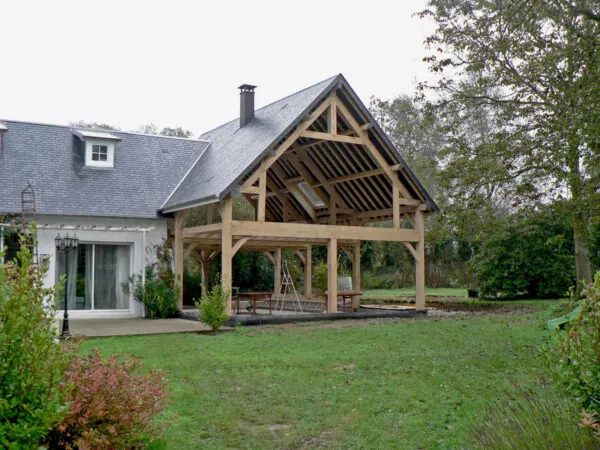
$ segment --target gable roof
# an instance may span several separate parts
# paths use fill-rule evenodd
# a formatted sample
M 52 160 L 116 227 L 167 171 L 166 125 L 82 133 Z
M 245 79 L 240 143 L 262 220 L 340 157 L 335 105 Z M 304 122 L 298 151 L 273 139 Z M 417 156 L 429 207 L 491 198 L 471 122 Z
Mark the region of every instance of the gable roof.
M 218 201 L 227 195 L 235 193 L 241 180 L 251 172 L 304 118 L 335 90 L 340 92 L 363 122 L 369 123 L 371 127 L 369 131 L 377 136 L 393 154 L 395 158 L 403 168 L 402 172 L 416 188 L 421 197 L 425 199 L 429 211 L 434 212 L 440 211 L 434 201 L 407 165 L 399 153 L 341 74 L 339 74 L 255 111 L 255 118 L 244 127 L 240 128 L 238 118 L 202 135 L 201 139 L 210 141 L 210 145 L 161 208 L 164 213 Z
M 317 84 L 256 110 L 254 118 L 244 127 L 240 129 L 239 118 L 201 135 L 200 139 L 209 141 L 210 145 L 202 157 L 195 165 L 173 194 L 165 203 L 162 210 L 166 212 L 200 204 L 214 202 L 220 200 L 236 186 L 247 170 L 251 169 L 272 146 L 284 135 L 288 133 L 296 124 L 319 100 L 335 83 L 337 77 L 333 77 Z
M 162 204 L 208 146 L 207 142 L 196 140 L 173 138 L 115 131 L 74 129 L 70 127 L 14 121 L 1 121 L 8 130 L 2 134 L 2 145 L 0 152 L 0 213 L 17 213 L 21 211 L 21 193 L 30 181 L 36 192 L 37 214 L 147 218 L 156 218 Z M 84 163 L 84 144 L 75 132 L 84 135 L 100 137 L 107 133 L 120 140 L 116 143 L 114 168 L 106 169 L 86 167 Z

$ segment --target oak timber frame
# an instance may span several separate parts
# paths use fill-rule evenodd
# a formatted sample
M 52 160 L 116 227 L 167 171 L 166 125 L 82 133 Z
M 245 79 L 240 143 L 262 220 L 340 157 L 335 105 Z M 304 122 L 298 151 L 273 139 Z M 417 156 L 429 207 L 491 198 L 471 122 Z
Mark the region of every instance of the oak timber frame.
M 391 161 L 374 142 L 375 135 L 369 133 L 369 123 L 361 124 L 344 101 L 334 91 L 303 120 L 240 182 L 239 191 L 256 208 L 255 221 L 234 219 L 232 196 L 228 194 L 218 202 L 221 221 L 213 224 L 213 204 L 208 207 L 206 225 L 185 228 L 186 210 L 175 212 L 174 240 L 176 283 L 182 288 L 183 256 L 195 255 L 202 265 L 204 289 L 209 262 L 220 253 L 222 265 L 221 279 L 225 291 L 232 291 L 232 259 L 239 250 L 264 251 L 274 265 L 276 293 L 280 284 L 282 247 L 294 250 L 305 266 L 305 296 L 312 296 L 312 264 L 311 245 L 324 245 L 328 247 L 328 275 L 327 312 L 337 312 L 337 293 L 338 249 L 345 251 L 352 261 L 353 290 L 360 291 L 360 241 L 385 241 L 402 242 L 415 259 L 416 309 L 421 310 L 425 308 L 425 261 L 424 216 L 429 213 L 425 199 L 398 177 L 403 168 L 395 161 Z M 316 204 L 301 189 L 301 183 L 307 183 L 323 204 Z M 365 226 L 375 221 L 391 221 L 391 228 Z M 358 310 L 360 301 L 358 297 L 352 299 L 352 311 Z M 227 313 L 231 314 L 231 302 L 226 302 Z M 401 227 L 403 219 L 411 228 Z

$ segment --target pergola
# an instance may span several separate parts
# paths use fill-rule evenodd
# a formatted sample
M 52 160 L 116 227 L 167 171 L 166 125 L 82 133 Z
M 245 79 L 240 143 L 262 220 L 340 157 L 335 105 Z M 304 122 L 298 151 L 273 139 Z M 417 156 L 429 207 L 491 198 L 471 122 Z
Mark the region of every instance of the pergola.
M 224 290 L 232 290 L 232 259 L 239 250 L 266 251 L 275 266 L 275 292 L 280 288 L 281 249 L 293 249 L 304 264 L 306 296 L 312 296 L 311 246 L 325 244 L 328 248 L 328 273 L 327 312 L 337 312 L 338 282 L 338 247 L 346 252 L 353 263 L 353 291 L 360 291 L 360 241 L 401 241 L 415 259 L 416 275 L 416 309 L 425 309 L 425 262 L 424 217 L 437 211 L 437 207 L 380 128 L 343 78 L 339 80 L 263 155 L 239 177 L 235 189 L 202 206 L 206 211 L 206 224 L 186 229 L 185 224 L 189 209 L 183 208 L 175 211 L 174 240 L 176 280 L 182 289 L 184 256 L 195 254 L 206 269 L 209 261 L 220 255 Z M 232 196 L 237 190 L 255 207 L 255 220 L 236 220 Z M 387 222 L 389 227 L 373 226 L 373 222 Z M 353 311 L 358 308 L 358 297 L 352 300 Z M 216 207 L 219 212 L 219 221 L 214 213 Z M 230 302 L 226 304 L 230 313 Z

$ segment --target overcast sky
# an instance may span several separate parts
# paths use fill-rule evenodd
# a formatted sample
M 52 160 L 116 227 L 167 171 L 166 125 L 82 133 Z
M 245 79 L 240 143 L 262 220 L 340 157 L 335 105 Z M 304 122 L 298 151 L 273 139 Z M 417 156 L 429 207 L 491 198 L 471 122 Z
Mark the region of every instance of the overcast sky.
M 422 57 L 425 53 L 422 40 L 432 31 L 432 25 L 412 15 L 423 8 L 426 0 L 396 1 L 365 0 L 237 1 L 109 1 L 0 1 L 0 118 L 63 124 L 79 120 L 103 122 L 130 130 L 151 122 L 161 126 L 184 126 L 196 135 L 239 116 L 238 84 L 248 83 L 257 85 L 256 102 L 259 107 L 341 72 L 366 104 L 372 95 L 384 98 L 413 93 L 416 81 L 428 76 Z

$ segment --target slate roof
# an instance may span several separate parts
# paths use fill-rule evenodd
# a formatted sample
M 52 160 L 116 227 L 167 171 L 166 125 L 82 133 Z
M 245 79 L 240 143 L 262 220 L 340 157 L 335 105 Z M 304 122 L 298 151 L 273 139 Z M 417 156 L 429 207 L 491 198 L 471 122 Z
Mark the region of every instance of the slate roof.
M 339 74 L 255 111 L 255 118 L 244 127 L 239 128 L 239 119 L 234 120 L 204 134 L 199 138 L 211 142 L 209 147 L 161 208 L 162 212 L 170 212 L 188 207 L 214 202 L 237 190 L 240 181 L 288 134 L 325 98 L 335 89 L 342 89 L 362 116 L 372 125 L 372 130 L 378 134 L 395 156 L 409 177 L 426 200 L 429 211 L 439 211 L 438 207 L 405 162 L 400 154 L 379 126 L 343 76 Z
M 0 213 L 15 213 L 21 210 L 21 191 L 31 182 L 36 192 L 38 214 L 151 218 L 185 208 L 218 201 L 238 189 L 240 181 L 323 100 L 335 89 L 347 100 L 364 122 L 371 124 L 370 133 L 375 133 L 399 162 L 407 176 L 426 200 L 429 211 L 439 211 L 438 207 L 405 162 L 342 75 L 339 74 L 255 111 L 255 118 L 241 129 L 237 118 L 200 136 L 199 140 L 182 139 L 106 130 L 85 130 L 62 126 L 13 121 L 0 121 L 9 129 L 2 133 L 2 146 L 0 152 Z M 93 137 L 94 133 L 108 133 L 120 139 L 116 144 L 115 167 L 111 169 L 85 167 L 83 139 Z
M 17 213 L 21 211 L 21 193 L 30 181 L 35 189 L 38 214 L 148 218 L 156 218 L 160 207 L 209 144 L 198 140 L 182 139 L 113 131 L 108 132 L 122 140 L 116 143 L 114 169 L 92 168 L 84 166 L 84 146 L 82 140 L 75 135 L 72 127 L 41 124 L 4 120 L 3 124 L 9 129 L 2 134 L 2 146 L 0 152 L 0 213 Z
M 252 169 L 261 158 L 311 110 L 336 83 L 337 77 L 333 77 L 317 84 L 256 110 L 254 119 L 241 129 L 238 118 L 202 135 L 200 139 L 210 141 L 210 146 L 165 204 L 162 209 L 168 211 L 185 206 L 213 202 L 222 198 L 234 188 L 247 171 Z

